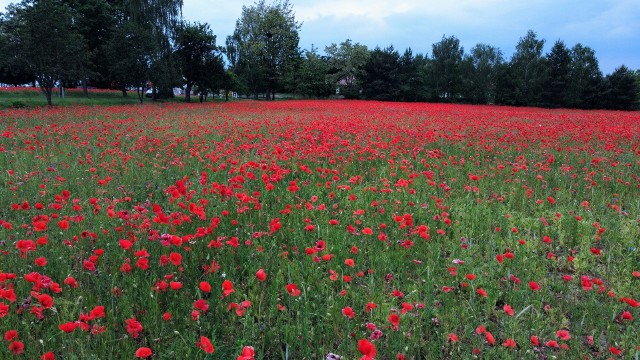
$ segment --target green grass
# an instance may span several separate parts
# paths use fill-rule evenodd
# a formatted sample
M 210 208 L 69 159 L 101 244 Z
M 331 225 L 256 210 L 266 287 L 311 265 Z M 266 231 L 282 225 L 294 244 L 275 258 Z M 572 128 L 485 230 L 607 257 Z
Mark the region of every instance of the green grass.
M 140 106 L 84 107 L 6 111 L 0 121 L 0 219 L 13 226 L 0 226 L 0 274 L 15 273 L 17 278 L 0 282 L 17 293 L 8 315 L 0 319 L 0 335 L 15 328 L 26 347 L 24 358 L 37 358 L 48 350 L 66 359 L 132 359 L 138 347 L 151 347 L 154 359 L 236 359 L 244 346 L 254 346 L 257 359 L 323 359 L 330 352 L 342 355 L 344 359 L 359 359 L 358 340 L 372 336 L 366 323 L 374 323 L 384 336 L 374 341 L 380 359 L 394 359 L 399 352 L 411 359 L 466 359 L 475 357 L 489 359 L 605 359 L 612 356 L 609 347 L 624 349 L 621 359 L 637 357 L 640 340 L 636 327 L 640 312 L 619 298 L 640 299 L 639 278 L 631 274 L 640 270 L 640 189 L 637 183 L 639 118 L 629 114 L 427 104 L 390 104 L 350 101 L 241 101 L 228 103 L 190 104 L 166 103 Z M 88 321 L 106 328 L 99 335 L 79 329 L 67 335 L 57 328 L 98 306 L 105 306 L 106 317 Z M 24 277 L 35 271 L 62 285 L 62 292 L 38 289 Z M 38 291 L 52 295 L 55 305 L 40 319 L 30 313 L 37 304 Z M 48 240 L 20 257 L 18 242 L 44 237 Z M 201 335 L 210 338 L 216 349 L 210 356 L 195 346 Z M 126 331 L 126 321 L 134 317 L 145 327 L 137 338 Z M 192 314 L 196 300 L 205 300 L 210 308 L 196 317 Z M 97 271 L 86 271 L 85 264 L 99 249 L 104 251 L 96 260 Z M 49 215 L 48 229 L 36 231 L 37 215 Z M 222 281 L 232 280 L 235 292 L 223 298 Z M 493 346 L 476 329 L 481 324 L 496 338 Z M 387 317 L 396 311 L 400 316 L 399 329 L 394 331 Z M 182 243 L 162 243 L 162 234 L 184 237 Z M 162 282 L 181 281 L 180 290 L 160 289 Z M 602 280 L 585 291 L 580 276 Z M 288 295 L 285 286 L 293 282 L 300 288 L 300 296 Z M 0 344 L 0 358 L 12 358 L 7 342 Z M 182 255 L 181 264 L 161 261 L 173 253 Z M 240 315 L 230 305 L 252 301 Z M 558 340 L 556 331 L 568 329 L 572 339 Z M 71 275 L 80 283 L 77 289 L 62 283 Z M 554 339 L 567 349 L 555 349 L 543 344 Z M 211 294 L 198 288 L 202 280 L 212 284 Z M 347 306 L 356 312 L 352 320 L 341 314 Z M 517 342 L 515 350 L 501 346 L 508 338 Z M 267 272 L 266 282 L 255 278 L 260 267 Z M 625 310 L 636 318 L 632 321 L 617 319 Z M 157 211 L 173 218 L 169 224 L 161 222 Z M 57 226 L 61 218 L 70 221 L 68 230 Z M 44 268 L 34 264 L 37 257 L 48 259 Z M 131 250 L 122 249 L 123 239 L 133 242 Z M 529 281 L 540 283 L 540 291 L 530 290 Z M 146 256 L 148 252 L 149 269 L 137 263 Z M 506 303 L 514 309 L 514 317 L 503 311 Z M 531 344 L 532 334 L 540 338 L 541 346 Z M 20 314 L 17 309 L 27 298 L 30 302 Z M 313 253 L 320 239 L 327 247 Z M 370 312 L 364 311 L 370 301 L 378 306 Z M 220 268 L 210 273 L 203 268 L 215 264 Z M 424 224 L 429 240 L 417 230 Z M 459 342 L 448 341 L 451 332 L 459 337 Z
M 111 90 L 89 90 L 89 97 L 85 97 L 82 89 L 67 89 L 64 97 L 59 97 L 59 93 L 55 89 L 52 98 L 52 102 L 53 106 L 67 107 L 68 106 L 102 106 L 125 105 L 135 105 L 139 103 L 136 91 L 129 91 L 127 97 L 123 96 L 121 91 Z M 34 108 L 47 106 L 46 98 L 39 88 L 6 88 L 0 90 L 0 109 Z M 146 96 L 143 103 L 184 102 L 184 96 L 179 96 L 172 99 L 165 99 L 154 101 Z M 198 96 L 192 96 L 191 100 L 194 104 L 199 102 Z M 207 102 L 214 101 L 219 102 L 225 100 L 217 98 L 212 99 L 210 97 Z

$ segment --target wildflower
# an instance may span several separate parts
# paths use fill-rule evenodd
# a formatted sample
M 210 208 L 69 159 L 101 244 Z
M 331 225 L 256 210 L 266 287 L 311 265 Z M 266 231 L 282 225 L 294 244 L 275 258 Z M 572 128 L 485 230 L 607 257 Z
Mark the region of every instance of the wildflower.
M 237 357 L 237 360 L 254 360 L 254 358 L 255 352 L 253 347 L 251 346 L 244 346 L 244 348 L 242 350 L 241 355 Z
M 152 354 L 152 352 L 150 348 L 146 347 L 141 347 L 137 349 L 135 353 L 135 356 L 139 358 L 147 358 L 151 356 Z
M 211 286 L 208 282 L 204 281 L 201 281 L 199 285 L 200 290 L 206 293 L 209 293 L 211 290 Z
M 459 341 L 459 337 L 455 334 L 454 333 L 450 333 L 448 337 L 448 342 L 450 342 L 455 343 Z
M 15 355 L 19 355 L 23 353 L 24 349 L 24 343 L 21 341 L 15 341 L 10 343 L 8 349 Z
M 256 278 L 261 281 L 265 281 L 267 277 L 267 275 L 265 271 L 261 268 L 256 273 Z
M 301 291 L 298 289 L 297 285 L 292 283 L 285 286 L 285 287 L 287 291 L 290 295 L 295 297 L 300 295 Z
M 539 340 L 536 336 L 532 335 L 530 338 L 531 343 L 535 346 L 539 346 Z
M 563 329 L 556 331 L 556 338 L 558 338 L 563 341 L 567 341 L 572 338 L 568 330 Z
M 538 283 L 534 281 L 531 281 L 528 283 L 531 290 L 536 291 L 540 290 L 540 287 Z
M 507 315 L 512 316 L 514 316 L 514 311 L 512 307 L 508 304 L 505 304 L 503 307 L 503 309 Z
M 77 326 L 78 325 L 74 322 L 66 322 L 68 323 L 64 323 L 58 326 L 59 329 L 66 333 L 70 333 L 74 331 Z
M 351 307 L 346 307 L 342 309 L 342 315 L 349 318 L 349 319 L 353 319 L 353 318 L 355 315 L 355 313 Z
M 200 336 L 200 340 L 197 342 L 197 346 L 205 352 L 210 354 L 214 352 L 214 347 L 211 342 L 208 338 L 204 336 Z
M 400 319 L 398 314 L 393 313 L 388 316 L 388 320 L 391 325 L 392 329 L 398 331 L 399 329 L 399 323 Z
M 517 344 L 516 343 L 513 339 L 509 338 L 504 342 L 503 342 L 502 346 L 505 347 L 511 348 L 515 348 Z
M 137 321 L 135 317 L 134 318 L 128 319 L 125 320 L 126 326 L 126 330 L 134 339 L 138 337 L 140 332 L 142 332 L 144 328 L 143 327 L 141 323 Z
M 358 349 L 363 356 L 360 360 L 364 359 L 368 360 L 371 359 L 375 359 L 376 354 L 377 352 L 374 344 L 365 339 L 360 339 L 358 342 Z
M 13 340 L 18 338 L 18 334 L 17 330 L 9 330 L 5 332 L 4 336 L 4 340 L 7 341 L 13 341 Z
M 227 280 L 224 280 L 222 284 L 223 293 L 223 297 L 227 297 L 231 294 L 235 292 L 235 291 L 233 288 L 233 284 L 231 281 Z

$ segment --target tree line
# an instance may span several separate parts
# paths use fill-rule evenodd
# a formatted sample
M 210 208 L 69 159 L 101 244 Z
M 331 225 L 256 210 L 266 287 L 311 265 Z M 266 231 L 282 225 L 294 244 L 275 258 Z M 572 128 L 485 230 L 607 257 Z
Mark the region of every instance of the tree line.
M 326 46 L 322 55 L 317 48 L 302 51 L 299 46 L 300 23 L 296 20 L 292 6 L 287 0 L 259 1 L 250 6 L 244 6 L 233 33 L 220 46 L 208 24 L 184 21 L 181 16 L 182 0 L 25 0 L 20 3 L 10 5 L 0 18 L 0 53 L 7 54 L 0 59 L 0 83 L 17 84 L 38 83 L 50 104 L 53 85 L 113 88 L 136 91 L 142 103 L 147 88 L 151 83 L 153 99 L 172 95 L 171 88 L 183 87 L 188 102 L 193 89 L 202 94 L 223 90 L 227 94 L 232 91 L 256 98 L 275 99 L 277 93 L 289 93 L 311 98 L 322 98 L 336 96 L 386 101 L 424 101 L 595 109 L 599 108 L 629 110 L 638 109 L 640 73 L 622 65 L 606 76 L 601 72 L 594 50 L 582 44 L 568 45 L 558 39 L 547 53 L 543 53 L 545 42 L 531 29 L 517 43 L 513 54 L 508 60 L 499 48 L 486 44 L 477 44 L 466 53 L 456 36 L 445 36 L 432 46 L 431 54 L 414 54 L 410 48 L 401 53 L 392 46 L 371 49 L 350 39 Z

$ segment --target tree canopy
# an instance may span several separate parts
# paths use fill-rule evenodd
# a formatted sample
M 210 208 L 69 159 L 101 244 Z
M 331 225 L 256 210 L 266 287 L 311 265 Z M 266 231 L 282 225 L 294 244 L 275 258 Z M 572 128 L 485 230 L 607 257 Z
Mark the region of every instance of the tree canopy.
M 298 46 L 300 25 L 296 20 L 291 6 L 287 0 L 276 1 L 268 5 L 265 0 L 261 0 L 250 6 L 243 6 L 241 17 L 236 22 L 235 32 L 226 40 L 226 52 L 235 73 L 247 84 L 250 91 L 256 96 L 263 91 L 273 99 L 276 91 L 284 87 L 284 80 L 288 72 L 293 70 L 300 57 L 300 52 Z
M 450 34 L 431 46 L 431 54 L 414 54 L 410 48 L 401 52 L 392 46 L 371 48 L 350 39 L 325 46 L 322 54 L 314 46 L 308 51 L 299 48 L 301 24 L 296 19 L 292 4 L 287 0 L 259 0 L 243 7 L 234 29 L 220 48 L 216 46 L 215 25 L 188 21 L 182 17 L 183 0 L 23 0 L 9 6 L 0 16 L 0 83 L 18 85 L 29 83 L 39 85 L 50 104 L 54 85 L 83 86 L 86 92 L 87 86 L 120 89 L 126 97 L 128 90 L 136 90 L 141 102 L 151 85 L 153 99 L 173 95 L 172 87 L 185 89 L 185 100 L 190 101 L 194 88 L 201 94 L 234 91 L 249 96 L 273 99 L 277 93 L 290 93 L 312 98 L 331 97 L 359 98 L 387 101 L 438 101 L 483 104 L 585 108 L 638 109 L 640 72 L 621 66 L 606 76 L 601 72 L 594 49 L 582 44 L 568 45 L 558 38 L 545 53 L 546 41 L 530 30 L 518 40 L 512 56 L 506 58 L 500 48 L 484 43 L 476 44 L 466 52 L 459 39 Z

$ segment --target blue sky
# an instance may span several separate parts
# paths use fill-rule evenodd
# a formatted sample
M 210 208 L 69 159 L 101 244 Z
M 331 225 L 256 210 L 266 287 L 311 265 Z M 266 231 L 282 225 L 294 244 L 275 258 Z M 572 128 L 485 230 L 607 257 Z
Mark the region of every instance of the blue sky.
M 562 39 L 569 48 L 578 43 L 589 46 L 595 50 L 602 71 L 606 74 L 623 64 L 632 69 L 640 69 L 640 0 L 392 0 L 290 0 L 297 20 L 303 23 L 300 32 L 300 47 L 306 49 L 313 45 L 323 51 L 326 45 L 341 42 L 348 38 L 372 48 L 376 46 L 385 47 L 392 44 L 401 52 L 409 46 L 415 52 L 430 55 L 432 44 L 441 40 L 443 36 L 456 35 L 466 52 L 478 43 L 485 43 L 499 47 L 508 59 L 512 54 L 519 39 L 525 35 L 528 29 L 534 30 L 539 38 L 546 39 L 545 54 L 557 39 Z M 226 36 L 233 32 L 235 21 L 241 14 L 242 5 L 251 6 L 255 1 L 236 1 L 184 0 L 183 14 L 186 19 L 208 22 L 218 37 L 218 43 L 222 45 Z
M 443 36 L 456 35 L 466 52 L 477 43 L 485 43 L 499 47 L 507 59 L 511 56 L 519 39 L 530 29 L 534 30 L 539 38 L 546 39 L 545 54 L 557 39 L 562 39 L 569 48 L 579 42 L 594 49 L 602 71 L 606 74 L 623 64 L 632 69 L 640 69 L 640 0 L 391 0 L 290 0 L 297 20 L 303 23 L 300 32 L 300 47 L 307 50 L 313 45 L 323 51 L 326 45 L 341 42 L 348 38 L 372 48 L 376 46 L 385 47 L 392 45 L 401 52 L 409 46 L 415 52 L 430 55 L 432 44 L 441 40 Z M 183 14 L 186 20 L 207 22 L 218 37 L 218 44 L 223 44 L 225 38 L 233 32 L 236 19 L 240 16 L 243 5 L 251 6 L 255 1 L 240 1 L 184 0 Z M 4 8 L 11 0 L 0 0 L 0 8 Z

